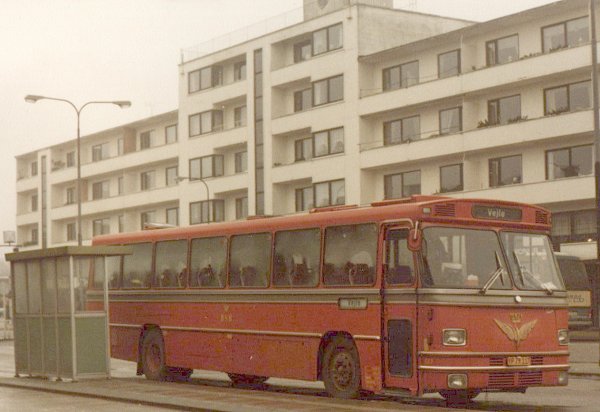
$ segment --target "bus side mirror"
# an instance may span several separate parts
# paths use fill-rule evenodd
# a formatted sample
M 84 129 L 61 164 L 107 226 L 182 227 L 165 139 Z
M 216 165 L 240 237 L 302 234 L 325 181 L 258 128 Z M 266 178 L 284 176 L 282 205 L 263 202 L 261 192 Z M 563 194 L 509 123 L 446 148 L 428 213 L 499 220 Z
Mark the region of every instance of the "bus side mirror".
M 408 249 L 411 251 L 415 252 L 420 250 L 421 249 L 422 239 L 422 232 L 418 229 L 413 228 L 409 232 L 408 245 Z

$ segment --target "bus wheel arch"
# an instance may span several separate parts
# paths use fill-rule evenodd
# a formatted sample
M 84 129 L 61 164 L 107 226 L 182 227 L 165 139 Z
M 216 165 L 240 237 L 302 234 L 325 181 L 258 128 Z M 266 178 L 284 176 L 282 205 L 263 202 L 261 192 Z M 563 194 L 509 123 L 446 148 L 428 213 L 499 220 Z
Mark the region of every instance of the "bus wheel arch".
M 328 393 L 333 397 L 344 398 L 355 398 L 360 394 L 361 384 L 361 370 L 358 349 L 354 340 L 348 332 L 340 331 L 333 332 L 329 331 L 323 336 L 320 343 L 318 356 L 317 367 L 318 378 L 324 382 Z

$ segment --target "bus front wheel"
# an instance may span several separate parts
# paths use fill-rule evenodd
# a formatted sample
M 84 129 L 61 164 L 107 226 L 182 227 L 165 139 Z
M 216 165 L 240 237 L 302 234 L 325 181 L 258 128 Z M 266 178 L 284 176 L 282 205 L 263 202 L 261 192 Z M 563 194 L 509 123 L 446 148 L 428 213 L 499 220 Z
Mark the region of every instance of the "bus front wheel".
M 166 379 L 168 373 L 168 369 L 165 363 L 165 352 L 163 338 L 159 330 L 155 329 L 151 329 L 145 334 L 142 347 L 142 366 L 144 374 L 148 380 L 162 381 Z
M 443 390 L 439 392 L 446 400 L 450 404 L 465 404 L 469 402 L 477 396 L 481 392 L 478 390 L 471 389 L 473 390 Z
M 323 357 L 323 364 L 322 375 L 326 390 L 332 397 L 341 398 L 357 398 L 360 392 L 361 380 L 361 376 L 359 360 L 357 348 L 351 340 L 343 337 L 336 337 L 326 347 Z

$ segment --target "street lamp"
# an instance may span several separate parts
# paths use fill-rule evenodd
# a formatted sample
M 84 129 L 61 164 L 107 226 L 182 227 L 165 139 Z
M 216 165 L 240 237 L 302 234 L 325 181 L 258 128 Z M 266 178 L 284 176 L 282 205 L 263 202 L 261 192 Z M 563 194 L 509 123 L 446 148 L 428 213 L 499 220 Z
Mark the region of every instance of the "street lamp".
M 66 99 L 43 96 L 35 95 L 27 95 L 24 100 L 29 103 L 35 103 L 40 100 L 51 100 L 63 102 L 68 104 L 75 110 L 77 118 L 77 232 L 78 246 L 82 246 L 82 233 L 81 210 L 81 172 L 80 127 L 80 115 L 82 110 L 87 106 L 93 104 L 113 104 L 118 106 L 121 108 L 127 108 L 131 106 L 131 102 L 122 100 L 114 101 L 90 101 L 85 103 L 78 108 L 74 103 Z
M 196 177 L 192 178 L 188 176 L 175 176 L 175 181 L 179 183 L 180 182 L 184 180 L 195 181 L 199 181 L 203 183 L 205 187 L 207 195 L 207 199 L 209 211 L 209 215 L 210 213 L 210 193 L 209 188 L 207 184 L 203 179 Z M 209 220 L 210 222 L 210 217 Z

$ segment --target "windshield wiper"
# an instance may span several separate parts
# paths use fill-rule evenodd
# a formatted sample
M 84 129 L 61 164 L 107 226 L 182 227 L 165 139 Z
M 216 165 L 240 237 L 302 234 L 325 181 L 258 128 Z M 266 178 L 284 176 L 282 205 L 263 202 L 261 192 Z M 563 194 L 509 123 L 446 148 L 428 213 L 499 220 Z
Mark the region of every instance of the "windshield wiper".
M 502 284 L 504 285 L 504 281 L 501 277 L 504 273 L 504 269 L 501 264 L 500 258 L 497 251 L 495 252 L 495 256 L 497 267 L 497 268 L 492 275 L 480 290 L 479 292 L 482 294 L 486 294 L 488 289 L 492 286 L 495 282 L 500 276 Z
M 518 256 L 513 249 L 513 255 L 517 264 L 518 268 L 519 275 L 522 282 L 523 286 L 525 286 L 525 277 L 530 280 L 534 283 L 534 285 L 541 289 L 545 290 L 548 295 L 553 295 L 554 290 L 547 285 L 548 284 L 543 283 L 538 279 L 530 272 L 523 266 L 521 264 Z

